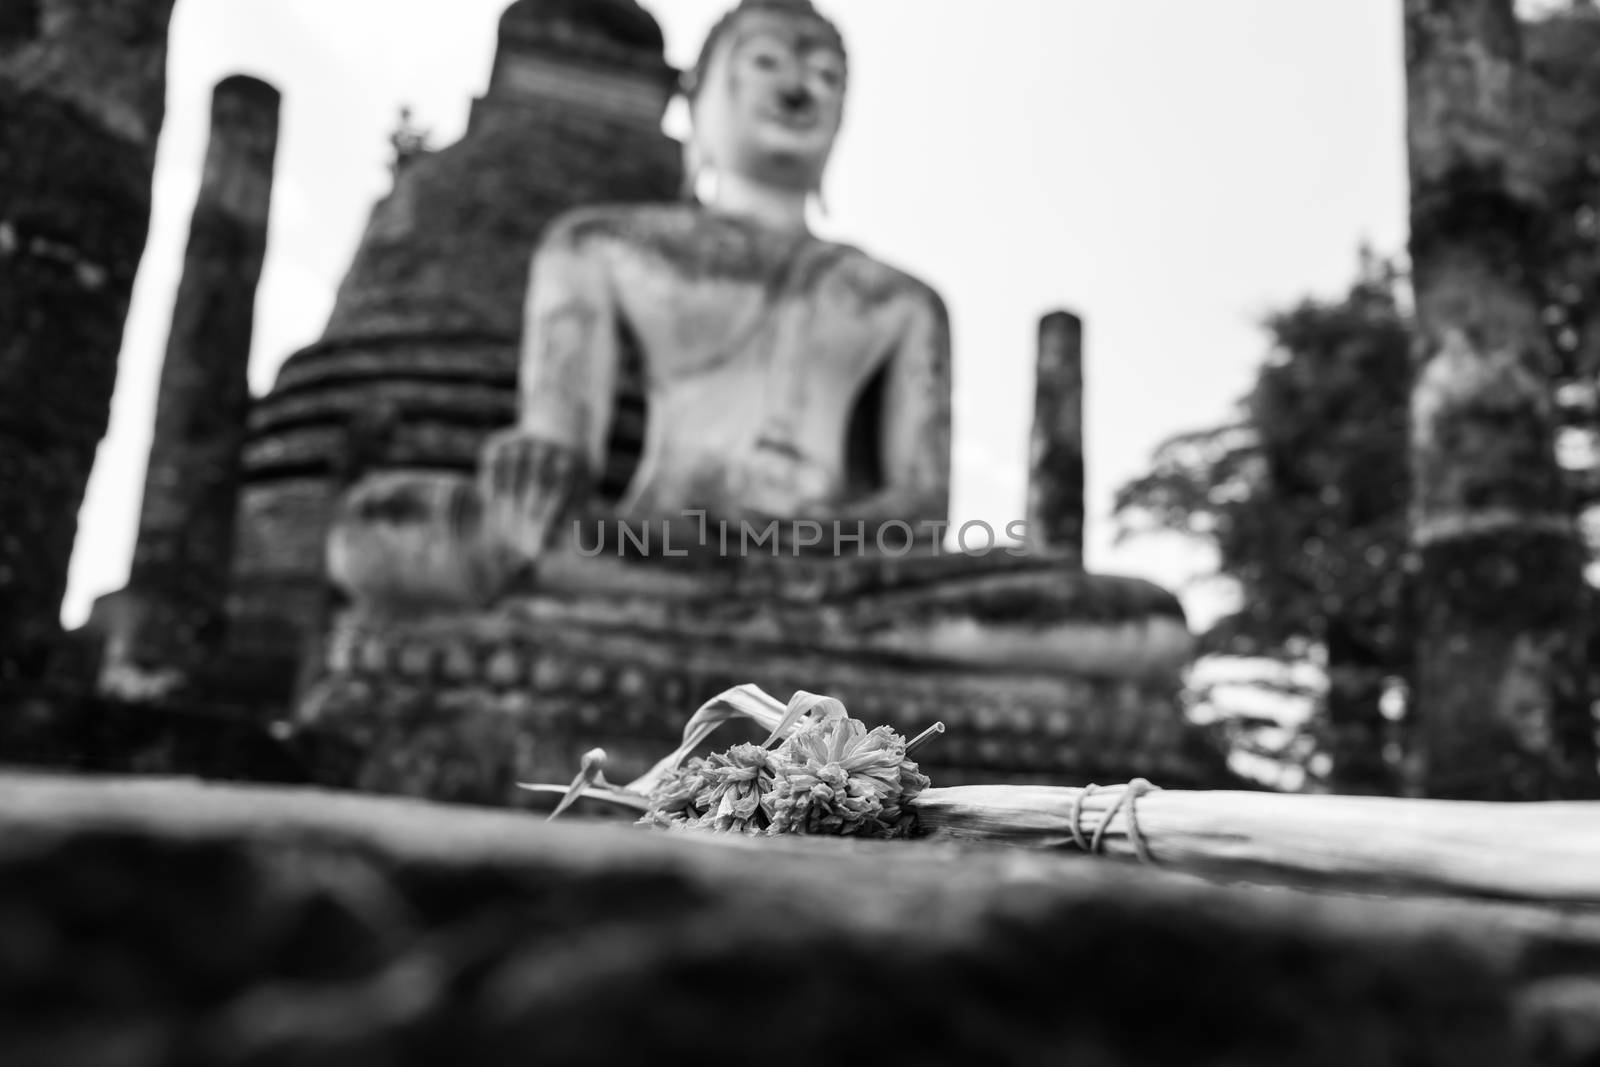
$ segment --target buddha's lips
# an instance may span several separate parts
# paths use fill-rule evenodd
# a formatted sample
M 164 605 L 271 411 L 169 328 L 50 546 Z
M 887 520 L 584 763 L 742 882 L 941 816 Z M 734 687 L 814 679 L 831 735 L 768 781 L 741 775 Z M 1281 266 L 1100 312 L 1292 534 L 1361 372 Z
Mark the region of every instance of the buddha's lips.
M 792 130 L 799 131 L 809 131 L 816 128 L 820 122 L 820 114 L 818 110 L 810 107 L 806 112 L 798 114 L 790 112 L 768 109 L 764 111 L 762 117 Z
M 791 460 L 802 461 L 806 459 L 805 455 L 795 444 L 769 437 L 762 437 L 755 445 L 755 450 L 770 452 Z

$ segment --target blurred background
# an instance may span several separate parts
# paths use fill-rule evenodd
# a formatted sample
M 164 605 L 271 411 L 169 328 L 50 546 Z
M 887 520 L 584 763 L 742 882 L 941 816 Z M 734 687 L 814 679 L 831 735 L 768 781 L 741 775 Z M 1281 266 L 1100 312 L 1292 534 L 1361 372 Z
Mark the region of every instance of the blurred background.
M 816 228 L 926 279 L 944 294 L 955 324 L 956 416 L 953 518 L 1004 526 L 1025 513 L 1038 318 L 1066 308 L 1085 320 L 1087 568 L 1149 579 L 1178 593 L 1202 647 L 1183 699 L 1189 719 L 1222 736 L 1236 771 L 1278 789 L 1324 789 L 1341 745 L 1370 764 L 1339 787 L 1393 791 L 1407 775 L 1406 721 L 1413 649 L 1407 420 L 1415 330 L 1409 282 L 1404 25 L 1393 0 L 1222 0 L 1206 6 L 1014 0 L 987 10 L 946 0 L 880 0 L 831 11 L 851 47 L 851 102 Z M 255 74 L 283 92 L 267 260 L 257 299 L 249 381 L 258 397 L 270 390 L 283 360 L 319 337 L 373 207 L 393 186 L 397 144 L 441 148 L 461 138 L 473 100 L 484 93 L 504 0 L 461 0 L 447 11 L 423 0 L 237 0 L 178 4 L 171 26 L 166 116 L 156 161 L 152 225 L 124 338 L 111 423 L 84 503 L 62 620 L 83 624 L 95 599 L 126 584 L 162 357 L 205 149 L 210 88 L 231 73 Z M 1600 59 L 1595 6 L 1582 0 L 1518 3 L 1526 61 L 1551 131 L 1531 139 L 1537 166 L 1553 177 L 1540 235 L 1550 253 L 1537 280 L 1557 414 L 1556 454 L 1591 555 L 1599 542 L 1595 386 L 1600 316 Z M 686 68 L 727 0 L 657 0 L 645 4 L 665 32 L 668 62 Z M 1363 710 L 1353 740 L 1328 708 L 1336 693 Z M 681 136 L 688 121 L 679 100 L 665 117 L 667 133 Z
M 1190 580 L 1213 570 L 1213 553 L 1193 539 L 1161 536 L 1118 542 L 1111 516 L 1114 490 L 1146 469 L 1155 446 L 1173 433 L 1227 420 L 1272 341 L 1260 326 L 1267 314 L 1309 293 L 1336 298 L 1350 282 L 1362 243 L 1391 254 L 1404 246 L 1406 200 L 1401 25 L 1389 0 L 1226 0 L 1210 5 L 1119 5 L 1068 0 L 1009 0 L 997 11 L 946 0 L 875 0 L 869 5 L 822 5 L 844 31 L 852 56 L 850 108 L 816 228 L 923 277 L 942 291 L 953 312 L 957 381 L 954 513 L 1001 528 L 1023 514 L 1038 316 L 1065 307 L 1086 319 L 1087 564 L 1095 571 L 1143 575 L 1180 592 L 1197 626 L 1217 617 L 1233 600 L 1226 588 Z M 447 9 L 424 0 L 230 0 L 225 4 L 178 4 L 171 27 L 167 115 L 158 155 L 152 228 L 126 333 L 113 415 L 83 514 L 63 621 L 81 624 L 95 596 L 122 587 L 132 550 L 159 369 L 205 148 L 210 88 L 229 73 L 254 73 L 284 93 L 268 253 L 258 297 L 250 380 L 257 394 L 267 391 L 282 360 L 320 335 L 373 204 L 390 189 L 391 136 L 403 106 L 435 147 L 455 142 L 487 80 L 503 0 L 461 0 Z M 644 4 L 662 24 L 672 64 L 688 67 L 725 0 L 657 0 Z M 667 117 L 668 132 L 683 132 L 681 103 Z

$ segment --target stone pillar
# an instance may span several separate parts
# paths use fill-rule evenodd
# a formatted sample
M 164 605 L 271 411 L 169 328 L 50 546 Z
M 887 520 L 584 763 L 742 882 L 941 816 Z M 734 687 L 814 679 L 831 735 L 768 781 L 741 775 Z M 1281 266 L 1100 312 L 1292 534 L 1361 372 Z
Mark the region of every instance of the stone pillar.
M 1521 801 L 1595 793 L 1596 759 L 1584 664 L 1585 603 L 1584 558 L 1554 455 L 1550 368 L 1538 297 L 1544 193 L 1523 139 L 1532 122 L 1512 0 L 1405 0 L 1413 267 L 1420 327 L 1419 366 L 1412 399 L 1413 539 L 1421 564 L 1417 590 L 1419 620 L 1416 680 L 1425 790 L 1434 797 Z
M 167 35 L 174 0 L 8 0 L 0 20 L 0 488 L 0 688 L 43 674 L 59 631 L 59 612 L 81 505 L 95 453 L 107 426 L 126 312 L 148 229 L 156 145 L 164 114 Z
M 130 663 L 141 668 L 191 668 L 216 648 L 225 615 L 243 441 L 249 406 L 248 372 L 256 291 L 265 253 L 278 124 L 279 94 L 272 86 L 244 75 L 219 82 L 213 93 L 210 137 L 161 375 L 150 456 L 129 591 L 143 609 L 125 648 Z
M 1060 311 L 1045 316 L 1040 323 L 1027 517 L 1030 540 L 1036 546 L 1082 558 L 1085 514 L 1084 491 L 1083 394 L 1083 321 L 1068 312 Z

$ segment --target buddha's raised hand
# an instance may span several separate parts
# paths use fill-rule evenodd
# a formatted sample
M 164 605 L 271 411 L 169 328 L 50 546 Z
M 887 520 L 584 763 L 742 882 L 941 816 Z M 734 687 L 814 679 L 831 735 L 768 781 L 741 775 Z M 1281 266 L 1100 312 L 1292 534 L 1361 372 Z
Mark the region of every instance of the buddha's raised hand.
M 491 436 L 482 448 L 479 472 L 479 491 L 483 504 L 484 536 L 495 547 L 523 561 L 535 561 L 554 539 L 557 525 L 581 499 L 588 486 L 587 464 L 574 448 L 514 428 Z
M 490 551 L 483 538 L 481 501 L 472 480 L 452 473 L 378 471 L 362 479 L 343 495 L 329 533 L 326 562 L 330 579 L 360 605 L 384 608 L 422 608 L 481 606 L 497 595 L 515 572 L 515 560 L 509 553 Z

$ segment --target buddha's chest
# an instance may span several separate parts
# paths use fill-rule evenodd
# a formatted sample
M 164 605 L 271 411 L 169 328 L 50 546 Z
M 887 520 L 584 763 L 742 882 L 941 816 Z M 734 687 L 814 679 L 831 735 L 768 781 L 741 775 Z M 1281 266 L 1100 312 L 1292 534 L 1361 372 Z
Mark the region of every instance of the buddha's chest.
M 648 261 L 625 265 L 614 278 L 623 320 L 642 359 L 646 381 L 651 389 L 669 391 L 688 384 L 700 389 L 717 380 L 732 385 L 760 381 L 765 390 L 798 388 L 823 395 L 852 393 L 879 368 L 895 344 L 906 310 L 894 294 L 870 287 L 855 269 L 826 253 L 743 262 L 743 271 L 681 271 Z

